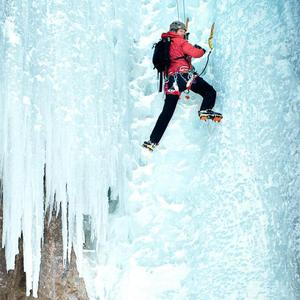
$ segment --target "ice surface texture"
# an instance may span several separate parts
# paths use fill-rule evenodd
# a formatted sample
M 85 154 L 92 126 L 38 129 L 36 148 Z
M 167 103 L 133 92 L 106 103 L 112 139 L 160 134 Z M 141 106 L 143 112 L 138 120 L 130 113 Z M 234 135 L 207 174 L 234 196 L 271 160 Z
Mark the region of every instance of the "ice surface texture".
M 0 37 L 0 168 L 3 181 L 4 213 L 3 241 L 6 248 L 7 268 L 13 268 L 19 235 L 24 234 L 24 259 L 28 291 L 37 289 L 40 258 L 40 241 L 43 236 L 44 207 L 52 206 L 54 199 L 62 206 L 64 247 L 66 256 L 73 242 L 77 254 L 79 272 L 82 268 L 83 215 L 89 215 L 97 242 L 99 266 L 88 269 L 91 298 L 116 300 L 135 299 L 152 300 L 251 299 L 290 300 L 299 298 L 299 196 L 300 54 L 299 29 L 300 1 L 252 1 L 248 0 L 186 1 L 186 14 L 190 17 L 191 41 L 205 47 L 211 23 L 216 22 L 215 46 L 205 78 L 218 92 L 216 108 L 224 114 L 223 124 L 198 123 L 197 114 L 201 98 L 194 95 L 189 102 L 181 101 L 157 152 L 150 157 L 141 156 L 139 146 L 149 135 L 163 104 L 161 95 L 157 95 L 156 77 L 151 64 L 152 45 L 177 17 L 176 1 L 116 1 L 3 1 L 0 5 L 1 28 Z M 109 218 L 107 195 L 108 187 L 112 187 L 112 199 L 120 198 L 117 214 Z M 45 202 L 43 183 L 45 169 L 46 197 Z
M 32 288 L 36 292 L 39 272 L 41 239 L 43 234 L 44 200 L 43 178 L 46 167 L 46 192 L 45 207 L 51 206 L 55 199 L 62 207 L 64 246 L 65 256 L 73 241 L 78 256 L 80 269 L 81 252 L 83 241 L 83 214 L 90 215 L 94 221 L 93 230 L 98 238 L 99 245 L 105 240 L 108 209 L 107 193 L 109 186 L 120 199 L 120 210 L 124 209 L 124 202 L 126 186 L 126 171 L 131 164 L 128 157 L 130 134 L 128 130 L 131 102 L 128 90 L 131 67 L 133 63 L 132 47 L 134 36 L 132 21 L 129 17 L 129 2 L 123 1 L 45 1 L 2 1 L 0 5 L 1 26 L 0 53 L 1 82 L 0 97 L 0 168 L 3 181 L 4 207 L 4 218 L 3 241 L 6 250 L 7 268 L 14 268 L 14 257 L 18 250 L 17 245 L 19 236 L 23 231 L 24 239 L 24 260 L 28 291 Z

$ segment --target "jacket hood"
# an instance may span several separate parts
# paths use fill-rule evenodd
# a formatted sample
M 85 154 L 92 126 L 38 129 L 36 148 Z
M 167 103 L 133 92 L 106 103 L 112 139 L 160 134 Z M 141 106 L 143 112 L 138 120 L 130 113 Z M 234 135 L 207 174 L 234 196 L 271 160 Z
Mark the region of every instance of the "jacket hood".
M 169 31 L 170 32 L 162 33 L 161 38 L 168 38 L 166 37 L 175 38 L 179 38 L 183 39 L 184 37 L 179 35 L 175 32 Z

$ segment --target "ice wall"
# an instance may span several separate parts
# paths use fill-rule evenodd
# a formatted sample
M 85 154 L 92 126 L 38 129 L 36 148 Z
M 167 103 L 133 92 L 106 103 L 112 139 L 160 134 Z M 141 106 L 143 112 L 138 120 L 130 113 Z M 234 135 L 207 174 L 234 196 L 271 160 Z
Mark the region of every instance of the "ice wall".
M 206 47 L 210 26 L 214 20 L 216 24 L 215 46 L 205 78 L 219 92 L 215 109 L 225 114 L 222 124 L 202 123 L 198 120 L 197 114 L 202 98 L 194 94 L 189 101 L 182 97 L 168 128 L 158 148 L 151 156 L 136 150 L 136 155 L 139 159 L 139 167 L 134 171 L 129 200 L 131 229 L 130 243 L 125 244 L 125 234 L 116 238 L 111 235 L 110 244 L 122 250 L 112 252 L 106 264 L 100 265 L 95 283 L 102 284 L 97 293 L 105 299 L 144 299 L 148 300 L 167 299 L 177 300 L 224 299 L 236 300 L 247 299 L 299 299 L 299 293 L 299 136 L 299 29 L 299 3 L 294 1 L 186 1 L 186 14 L 191 17 L 190 30 L 190 41 Z M 131 84 L 132 92 L 135 100 L 132 136 L 137 149 L 141 142 L 149 136 L 163 105 L 162 95 L 158 95 L 155 74 L 151 69 L 151 45 L 177 16 L 176 1 L 142 1 L 142 12 L 145 16 L 141 21 L 135 77 Z M 118 219 L 111 225 L 115 232 L 124 220 Z M 194 65 L 201 71 L 206 58 Z M 104 274 L 109 274 L 109 282 Z
M 4 191 L 4 224 L 3 233 L 8 269 L 13 268 L 19 235 L 23 232 L 27 288 L 36 291 L 39 273 L 40 241 L 43 231 L 44 206 L 52 205 L 54 198 L 62 205 L 63 215 L 64 249 L 66 255 L 73 241 L 81 271 L 83 235 L 83 215 L 89 215 L 98 243 L 99 264 L 90 269 L 89 283 L 94 297 L 113 300 L 138 299 L 152 300 L 163 299 L 181 300 L 220 299 L 295 299 L 299 298 L 299 172 L 299 15 L 299 1 L 241 1 L 231 0 L 209 1 L 186 1 L 186 16 L 190 17 L 191 42 L 205 47 L 211 23 L 216 22 L 215 48 L 205 77 L 218 91 L 216 109 L 224 114 L 223 124 L 200 123 L 196 115 L 202 98 L 193 95 L 189 102 L 183 98 L 157 151 L 151 157 L 141 153 L 139 145 L 149 136 L 163 103 L 161 95 L 157 95 L 156 75 L 151 66 L 152 45 L 173 20 L 183 16 L 182 1 L 177 2 L 182 6 L 177 10 L 176 1 L 109 1 L 2 1 L 0 8 L 1 27 L 0 36 L 0 165 Z M 119 214 L 108 218 L 107 187 L 112 187 L 112 199 L 120 198 Z M 200 72 L 204 65 L 205 58 L 195 65 Z M 127 190 L 132 167 L 137 166 Z M 44 175 L 47 196 L 44 200 Z
M 0 98 L 0 168 L 3 181 L 4 214 L 3 241 L 6 250 L 7 268 L 14 269 L 14 257 L 17 252 L 18 238 L 23 231 L 24 241 L 24 264 L 27 281 L 27 293 L 32 288 L 36 294 L 39 273 L 40 255 L 40 245 L 43 232 L 44 207 L 52 204 L 55 198 L 62 206 L 64 245 L 65 254 L 70 251 L 72 242 L 76 250 L 80 269 L 81 253 L 83 241 L 83 213 L 91 216 L 99 247 L 106 237 L 108 208 L 107 191 L 110 186 L 115 197 L 119 195 L 121 212 L 125 209 L 124 199 L 126 192 L 126 173 L 131 163 L 129 156 L 130 134 L 127 127 L 130 119 L 131 101 L 128 92 L 130 66 L 133 60 L 132 47 L 134 36 L 134 13 L 131 1 L 36 1 L 2 1 L 0 5 L 1 30 L 0 35 Z M 46 195 L 45 200 L 43 182 L 44 168 Z
M 234 244 L 227 243 L 229 257 L 236 256 L 243 263 L 238 267 L 231 268 L 228 280 L 232 280 L 232 269 L 236 270 L 245 290 L 249 290 L 249 297 L 272 299 L 297 299 L 299 295 L 299 245 L 295 236 L 299 236 L 299 189 L 300 171 L 299 166 L 300 82 L 299 63 L 300 59 L 299 42 L 299 27 L 300 5 L 298 1 L 246 1 L 242 2 L 228 1 L 215 1 L 216 22 L 219 28 L 216 35 L 216 50 L 212 65 L 215 84 L 218 89 L 223 112 L 226 117 L 220 136 L 220 147 L 216 166 L 220 171 L 214 182 L 217 191 L 222 194 L 222 215 L 233 216 L 233 223 L 239 223 Z M 254 271 L 244 271 L 250 267 Z

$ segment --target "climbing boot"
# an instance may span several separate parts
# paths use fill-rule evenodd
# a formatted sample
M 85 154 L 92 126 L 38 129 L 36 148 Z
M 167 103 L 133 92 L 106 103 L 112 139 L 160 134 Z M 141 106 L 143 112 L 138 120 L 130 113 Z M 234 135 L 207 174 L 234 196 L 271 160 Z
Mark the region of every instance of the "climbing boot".
M 214 111 L 210 109 L 205 109 L 207 110 L 202 110 L 198 111 L 198 114 L 201 121 L 208 121 L 206 120 L 210 119 L 215 122 L 219 122 L 221 121 L 223 117 L 221 113 L 215 112 Z
M 158 144 L 151 142 L 151 140 L 147 141 L 144 141 L 143 145 L 142 146 L 147 149 L 151 151 L 152 152 L 155 148 L 156 146 L 157 148 Z

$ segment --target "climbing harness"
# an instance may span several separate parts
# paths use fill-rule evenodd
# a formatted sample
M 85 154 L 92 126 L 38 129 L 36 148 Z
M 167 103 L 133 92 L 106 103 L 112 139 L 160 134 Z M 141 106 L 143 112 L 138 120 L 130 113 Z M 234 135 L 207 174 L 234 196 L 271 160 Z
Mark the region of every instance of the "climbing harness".
M 193 69 L 188 72 L 188 77 L 187 81 L 180 73 L 181 78 L 186 82 L 186 90 L 184 91 L 185 95 L 185 97 L 187 100 L 190 99 L 189 93 L 191 89 L 191 87 L 195 79 L 198 76 L 197 71 L 196 73 L 194 69 Z
M 197 75 L 197 74 L 194 70 L 190 70 L 188 73 L 188 77 L 187 79 L 181 74 L 183 73 L 178 73 L 183 80 L 186 84 L 186 89 L 189 90 L 191 89 L 191 86 L 193 82 Z
M 193 68 L 192 70 L 191 70 L 187 72 L 188 76 L 186 77 L 182 75 L 187 73 L 185 73 L 177 72 L 171 75 L 173 80 L 172 86 L 170 88 L 169 85 L 169 78 L 166 80 L 165 85 L 165 93 L 168 94 L 176 95 L 180 96 L 181 92 L 184 92 L 186 94 L 185 98 L 188 99 L 190 98 L 188 94 L 195 79 L 198 75 L 194 70 Z M 181 88 L 179 88 L 178 81 L 178 76 L 180 76 L 180 78 L 185 84 L 185 89 L 182 91 L 183 87 L 181 84 Z
M 173 75 L 174 81 L 171 87 L 169 89 L 169 77 L 165 82 L 165 94 L 178 95 L 180 95 L 179 87 L 178 86 L 177 77 L 179 73 L 176 73 Z

